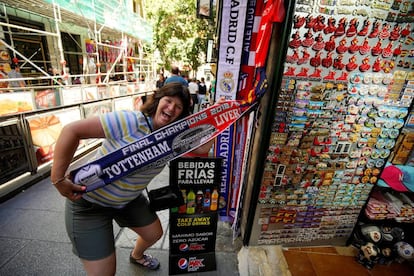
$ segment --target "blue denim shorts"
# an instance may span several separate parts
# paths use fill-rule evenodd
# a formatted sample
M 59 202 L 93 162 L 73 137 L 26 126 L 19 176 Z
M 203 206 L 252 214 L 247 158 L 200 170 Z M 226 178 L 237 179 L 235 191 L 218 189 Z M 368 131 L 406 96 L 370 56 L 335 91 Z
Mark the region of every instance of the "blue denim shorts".
M 79 258 L 87 260 L 97 260 L 110 256 L 115 250 L 115 246 L 113 226 L 113 219 L 122 227 L 139 227 L 146 226 L 154 222 L 157 218 L 156 213 L 150 210 L 147 198 L 142 194 L 123 208 L 119 209 L 101 206 L 83 199 L 78 200 L 74 202 L 66 199 L 65 217 L 66 229 L 73 246 L 73 251 Z

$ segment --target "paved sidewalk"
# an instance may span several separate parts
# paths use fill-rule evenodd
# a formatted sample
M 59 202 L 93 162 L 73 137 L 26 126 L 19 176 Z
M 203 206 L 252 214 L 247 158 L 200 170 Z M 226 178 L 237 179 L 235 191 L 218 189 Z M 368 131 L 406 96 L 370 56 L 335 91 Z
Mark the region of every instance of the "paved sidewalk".
M 51 275 L 85 275 L 80 260 L 72 254 L 70 242 L 66 234 L 64 223 L 64 199 L 50 183 L 50 179 L 46 178 L 1 204 L 0 213 L 0 275 L 4 276 Z M 159 213 L 165 234 L 162 239 L 151 248 L 148 252 L 158 257 L 161 263 L 161 268 L 156 271 L 148 271 L 129 263 L 129 254 L 133 247 L 136 237 L 134 233 L 128 229 L 119 227 L 114 223 L 114 232 L 116 237 L 117 255 L 117 275 L 125 276 L 134 275 L 168 275 L 169 237 L 169 214 L 167 209 Z M 219 222 L 217 232 L 216 253 L 217 271 L 188 274 L 190 275 L 224 275 L 228 276 L 239 275 L 237 255 L 241 247 L 241 241 L 232 242 L 232 233 L 230 227 L 227 223 Z M 165 185 L 168 181 L 169 172 L 167 167 L 151 184 L 151 188 Z

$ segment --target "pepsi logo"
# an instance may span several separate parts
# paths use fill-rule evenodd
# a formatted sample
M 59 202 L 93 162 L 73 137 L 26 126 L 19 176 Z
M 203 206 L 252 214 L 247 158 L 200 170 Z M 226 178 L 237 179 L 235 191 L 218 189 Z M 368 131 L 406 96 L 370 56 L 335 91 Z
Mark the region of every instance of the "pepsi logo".
M 179 250 L 183 252 L 190 250 L 189 249 L 189 245 L 185 243 L 183 243 L 179 245 Z
M 187 269 L 188 265 L 188 260 L 186 258 L 182 258 L 178 260 L 178 266 L 179 268 L 185 270 L 183 269 Z

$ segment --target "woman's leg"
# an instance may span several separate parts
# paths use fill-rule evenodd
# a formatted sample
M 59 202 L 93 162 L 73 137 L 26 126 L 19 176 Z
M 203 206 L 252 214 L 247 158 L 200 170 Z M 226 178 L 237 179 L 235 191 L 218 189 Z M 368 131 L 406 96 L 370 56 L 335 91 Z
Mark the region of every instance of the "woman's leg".
M 131 227 L 129 228 L 138 234 L 137 240 L 134 248 L 132 252 L 132 257 L 138 260 L 142 258 L 145 251 L 147 249 L 154 244 L 161 238 L 163 234 L 163 230 L 159 218 L 157 218 L 154 222 L 146 226 L 140 227 Z
M 82 261 L 85 270 L 89 276 L 96 275 L 115 275 L 116 269 L 116 261 L 112 219 L 113 215 L 111 214 L 112 210 L 91 203 L 83 199 L 73 202 L 66 199 L 65 218 L 65 222 L 68 235 L 72 243 L 74 252 Z
M 116 269 L 116 257 L 115 253 L 112 253 L 111 255 L 103 259 L 94 261 L 90 261 L 82 259 L 81 260 L 84 266 L 84 268 L 88 276 L 111 276 L 115 275 Z

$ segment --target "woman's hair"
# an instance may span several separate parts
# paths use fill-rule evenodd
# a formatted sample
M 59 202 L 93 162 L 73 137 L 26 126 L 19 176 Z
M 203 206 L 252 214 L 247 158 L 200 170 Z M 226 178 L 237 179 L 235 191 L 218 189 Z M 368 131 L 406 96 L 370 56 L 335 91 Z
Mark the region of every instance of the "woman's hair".
M 144 105 L 142 106 L 141 111 L 145 113 L 146 115 L 151 116 L 155 114 L 161 98 L 168 96 L 173 97 L 177 97 L 181 99 L 183 106 L 183 111 L 178 118 L 181 119 L 189 115 L 190 113 L 191 100 L 190 95 L 188 88 L 177 82 L 173 82 L 167 84 L 163 86 L 148 98 Z

